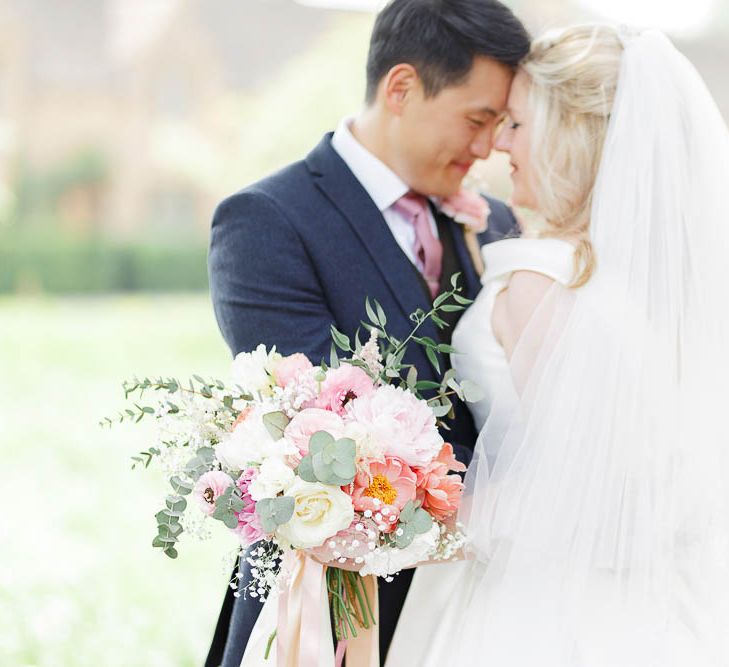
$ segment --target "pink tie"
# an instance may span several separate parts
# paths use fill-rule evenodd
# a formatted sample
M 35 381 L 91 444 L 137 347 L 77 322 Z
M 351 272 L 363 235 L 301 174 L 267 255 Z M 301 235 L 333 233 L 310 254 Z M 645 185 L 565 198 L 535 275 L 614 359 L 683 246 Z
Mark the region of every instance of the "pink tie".
M 428 207 L 426 197 L 410 192 L 398 200 L 392 207 L 413 224 L 415 231 L 415 239 L 413 250 L 417 261 L 417 265 L 427 283 L 433 298 L 435 298 L 439 292 L 442 267 L 442 257 L 443 251 L 441 243 L 433 234 L 428 214 Z

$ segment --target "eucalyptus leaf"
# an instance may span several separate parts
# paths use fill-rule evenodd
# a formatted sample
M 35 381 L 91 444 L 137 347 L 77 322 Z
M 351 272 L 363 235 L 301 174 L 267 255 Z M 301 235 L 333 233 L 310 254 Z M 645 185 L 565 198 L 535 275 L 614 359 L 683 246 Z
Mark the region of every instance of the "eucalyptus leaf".
M 228 528 L 232 530 L 238 527 L 239 522 L 237 516 L 233 512 L 229 512 L 223 520 L 224 525 Z
M 165 554 L 172 559 L 176 559 L 178 555 L 177 549 L 173 547 L 169 547 L 164 550 Z
M 426 354 L 432 366 L 435 368 L 436 372 L 440 373 L 440 367 L 436 353 L 432 347 L 426 347 Z
M 315 454 L 321 451 L 329 444 L 334 441 L 334 437 L 326 431 L 318 431 L 311 435 L 309 442 L 309 450 L 310 454 Z
M 333 341 L 335 345 L 341 349 L 346 352 L 351 352 L 351 344 L 349 339 L 346 335 L 341 332 L 333 325 L 331 325 L 330 330 L 331 336 Z
M 263 530 L 267 533 L 272 533 L 279 526 L 289 521 L 293 514 L 295 504 L 293 498 L 286 496 L 279 496 L 274 498 L 266 498 L 259 500 L 256 504 L 256 512 L 259 516 Z
M 300 462 L 296 470 L 298 476 L 305 481 L 313 483 L 317 481 L 316 477 L 313 470 L 312 457 L 308 454 Z
M 413 529 L 415 533 L 420 534 L 426 533 L 431 529 L 433 522 L 432 517 L 424 510 L 419 508 L 416 511 L 412 519 L 406 524 Z
M 408 501 L 401 511 L 399 517 L 400 523 L 406 523 L 410 521 L 414 515 L 417 508 L 417 505 L 412 501 Z
M 376 325 L 380 323 L 374 310 L 371 305 L 368 296 L 365 301 L 365 306 L 367 315 L 370 321 L 371 322 Z
M 215 458 L 215 450 L 211 447 L 203 447 L 198 449 L 196 455 L 204 464 L 208 465 L 214 462 Z
M 468 380 L 461 381 L 461 388 L 463 391 L 466 401 L 475 403 L 481 401 L 485 396 L 484 390 L 477 384 Z
M 378 301 L 374 301 L 376 310 L 377 311 L 378 319 L 380 326 L 384 328 L 387 323 L 387 318 L 384 310 Z
M 456 312 L 463 311 L 464 307 L 460 305 L 450 304 L 446 304 L 442 306 L 441 306 L 440 310 L 444 312 Z
M 441 418 L 449 414 L 451 408 L 450 404 L 445 406 L 438 404 L 434 404 L 430 406 L 433 413 L 436 418 Z
M 262 419 L 264 425 L 273 439 L 276 441 L 280 440 L 283 436 L 285 429 L 291 421 L 289 417 L 282 411 L 277 411 L 264 414 Z
M 395 541 L 396 546 L 401 549 L 407 548 L 412 542 L 415 536 L 415 532 L 406 524 L 405 526 L 401 526 L 397 531 L 402 530 L 402 533 L 396 534 Z
M 170 483 L 173 489 L 177 494 L 182 495 L 188 495 L 193 490 L 193 485 L 183 480 L 179 476 L 175 476 L 170 479 Z
M 411 390 L 416 389 L 417 377 L 417 370 L 415 366 L 411 366 L 407 374 L 407 385 Z

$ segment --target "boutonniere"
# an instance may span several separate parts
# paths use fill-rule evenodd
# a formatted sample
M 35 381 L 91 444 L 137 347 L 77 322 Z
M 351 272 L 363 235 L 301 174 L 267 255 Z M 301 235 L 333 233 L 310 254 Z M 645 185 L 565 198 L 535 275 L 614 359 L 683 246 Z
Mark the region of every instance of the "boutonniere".
M 476 234 L 486 231 L 488 224 L 488 218 L 490 214 L 490 208 L 488 202 L 481 196 L 462 187 L 457 194 L 447 197 L 442 200 L 440 208 L 442 212 L 464 226 L 469 231 Z

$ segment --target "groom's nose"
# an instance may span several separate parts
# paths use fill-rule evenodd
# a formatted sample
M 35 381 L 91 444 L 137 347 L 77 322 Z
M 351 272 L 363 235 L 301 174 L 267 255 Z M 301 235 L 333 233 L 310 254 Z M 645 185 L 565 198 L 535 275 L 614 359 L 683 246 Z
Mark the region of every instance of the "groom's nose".
M 473 156 L 479 159 L 486 159 L 489 157 L 493 144 L 493 132 L 489 131 L 485 131 L 478 134 L 471 143 L 470 150 Z

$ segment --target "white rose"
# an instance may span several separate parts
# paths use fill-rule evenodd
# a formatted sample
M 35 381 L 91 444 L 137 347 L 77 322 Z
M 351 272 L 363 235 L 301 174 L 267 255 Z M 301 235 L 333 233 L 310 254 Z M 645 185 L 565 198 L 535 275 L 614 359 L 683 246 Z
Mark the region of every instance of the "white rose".
M 288 522 L 278 527 L 275 534 L 278 539 L 296 548 L 312 548 L 320 546 L 339 531 L 349 527 L 354 518 L 354 511 L 351 498 L 338 487 L 328 486 L 317 482 L 311 483 L 297 478 L 284 495 L 294 498 L 295 504 L 293 516 Z
M 263 413 L 255 408 L 223 441 L 216 446 L 216 455 L 219 461 L 227 468 L 233 470 L 242 470 L 252 465 L 259 465 L 266 459 L 270 457 L 282 458 L 292 449 L 292 445 L 285 440 L 274 441 L 263 422 Z
M 253 352 L 240 352 L 233 361 L 231 374 L 234 383 L 240 386 L 243 391 L 252 393 L 256 392 L 269 393 L 275 383 L 272 375 L 282 356 L 275 351 L 275 345 L 269 353 L 262 343 Z
M 264 460 L 255 479 L 249 485 L 248 490 L 253 500 L 257 502 L 263 498 L 271 498 L 276 496 L 281 492 L 287 490 L 295 480 L 295 475 L 292 469 L 280 459 L 272 457 Z
M 372 574 L 381 577 L 393 575 L 405 568 L 410 567 L 428 558 L 435 553 L 439 541 L 440 527 L 434 522 L 430 530 L 426 533 L 416 535 L 410 545 L 402 550 L 396 547 L 379 547 L 364 555 L 364 563 L 360 571 L 361 576 Z

